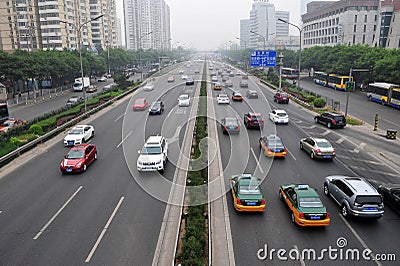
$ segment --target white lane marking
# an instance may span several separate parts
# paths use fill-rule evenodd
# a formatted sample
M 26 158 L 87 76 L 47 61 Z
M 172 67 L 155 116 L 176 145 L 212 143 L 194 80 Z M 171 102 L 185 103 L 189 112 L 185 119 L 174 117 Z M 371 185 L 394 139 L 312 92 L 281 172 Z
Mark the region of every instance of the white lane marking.
M 130 131 L 124 138 L 117 146 L 118 149 L 123 143 L 132 133 L 132 131 Z
M 172 143 L 178 140 L 179 140 L 179 133 L 182 127 L 183 126 L 177 126 L 176 130 L 172 137 L 170 138 L 168 138 L 166 139 L 168 143 Z
M 306 265 L 301 255 L 300 255 L 300 259 L 299 257 L 301 265 L 304 266 Z M 297 246 L 297 245 L 292 246 L 298 251 L 298 255 L 299 254 L 302 254 Z
M 53 216 L 43 227 L 34 237 L 34 238 L 32 239 L 37 240 L 40 236 L 47 228 L 57 217 L 72 200 L 83 187 L 84 186 L 80 186 L 74 193 L 64 204 Z
M 123 117 L 124 117 L 125 114 L 124 113 L 122 114 L 115 119 L 114 122 L 116 122 Z
M 124 197 L 121 197 L 118 203 L 110 217 L 102 231 L 93 247 L 92 248 L 85 261 L 86 263 L 90 262 L 91 259 L 93 255 L 105 234 L 108 229 L 108 228 L 111 223 L 124 199 Z
M 337 144 L 341 144 L 345 139 L 346 141 L 346 137 L 345 136 L 341 136 L 336 142 Z
M 358 234 L 355 230 L 341 214 L 339 214 L 339 215 L 345 224 L 350 230 L 357 239 L 361 244 L 364 248 L 364 249 L 368 249 L 371 250 L 371 255 L 373 259 L 376 263 L 378 265 L 383 265 L 378 261 L 376 261 L 375 256 L 371 249 L 369 249 L 369 248 L 363 240 Z
M 382 163 L 380 162 L 369 160 L 360 159 L 356 159 L 353 157 L 346 156 L 344 155 L 340 155 L 340 157 L 344 159 L 348 159 L 352 161 L 357 161 L 362 162 L 368 164 L 382 165 Z
M 331 133 L 331 131 L 330 130 L 326 130 L 326 131 L 320 134 L 320 135 L 325 136 Z
M 2 212 L 4 211 L 0 211 L 0 215 Z
M 354 150 L 350 151 L 354 153 L 358 153 L 367 145 L 365 144 L 367 143 L 364 142 L 360 143 Z
M 316 125 L 312 125 L 310 126 L 305 126 L 302 128 L 308 129 L 312 129 L 316 128 Z
M 262 169 L 258 159 L 257 158 L 255 153 L 252 147 L 251 146 L 251 151 L 256 161 L 257 165 L 260 170 L 260 171 L 263 175 L 264 171 Z
M 294 160 L 297 160 L 293 154 L 294 153 L 290 152 L 290 150 L 286 147 L 287 152 L 291 155 Z

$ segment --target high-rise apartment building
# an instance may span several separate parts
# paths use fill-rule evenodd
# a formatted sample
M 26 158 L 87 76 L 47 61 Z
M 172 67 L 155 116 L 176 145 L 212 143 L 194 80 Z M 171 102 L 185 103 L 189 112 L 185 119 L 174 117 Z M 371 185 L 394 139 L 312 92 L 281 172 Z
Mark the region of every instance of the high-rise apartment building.
M 29 51 L 41 49 L 54 49 L 61 50 L 65 48 L 70 49 L 79 49 L 79 36 L 78 32 L 80 29 L 81 35 L 81 42 L 84 47 L 101 49 L 105 49 L 106 46 L 117 47 L 118 37 L 116 25 L 116 13 L 115 0 L 34 0 L 4 0 L 0 2 L 0 50 L 11 52 L 16 49 L 30 50 Z M 86 22 L 100 15 L 104 17 L 90 23 L 85 24 Z
M 287 11 L 277 11 L 275 12 L 276 16 L 276 36 L 278 37 L 283 36 L 289 36 L 289 24 L 278 20 L 281 19 L 285 21 L 290 22 L 290 13 Z
M 250 33 L 249 42 L 249 47 L 255 47 L 263 48 L 265 42 L 266 45 L 270 40 L 274 38 L 276 33 L 276 16 L 274 4 L 270 4 L 268 0 L 255 0 L 252 5 L 252 8 L 250 12 L 250 31 L 254 32 L 256 33 Z
M 379 31 L 377 25 L 380 21 L 379 16 L 379 0 L 343 0 L 334 2 L 322 2 L 318 1 L 307 4 L 307 13 L 302 16 L 303 27 L 301 48 L 306 48 L 314 46 L 333 46 L 339 44 L 351 45 L 360 44 L 372 45 L 376 40 Z
M 169 50 L 171 46 L 170 21 L 170 12 L 169 7 L 164 0 L 124 0 L 125 30 L 126 46 L 128 50 L 150 49 L 159 50 Z
M 244 19 L 240 20 L 240 45 L 241 49 L 245 49 L 249 47 L 250 33 L 250 19 Z

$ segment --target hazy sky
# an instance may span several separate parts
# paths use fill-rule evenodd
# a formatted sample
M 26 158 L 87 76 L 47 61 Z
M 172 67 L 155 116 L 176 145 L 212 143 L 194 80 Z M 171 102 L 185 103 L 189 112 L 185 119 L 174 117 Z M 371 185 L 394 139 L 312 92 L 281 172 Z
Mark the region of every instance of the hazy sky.
M 249 18 L 249 14 L 251 9 L 253 0 L 164 0 L 170 6 L 171 24 L 171 36 L 173 46 L 177 43 L 200 50 L 214 50 L 230 41 L 240 43 L 235 37 L 240 37 L 240 19 Z M 279 11 L 290 11 L 290 22 L 300 26 L 300 0 L 269 0 L 269 2 L 275 5 L 275 9 Z M 123 0 L 116 0 L 118 17 L 123 21 Z M 290 25 L 290 34 L 299 35 L 298 30 Z

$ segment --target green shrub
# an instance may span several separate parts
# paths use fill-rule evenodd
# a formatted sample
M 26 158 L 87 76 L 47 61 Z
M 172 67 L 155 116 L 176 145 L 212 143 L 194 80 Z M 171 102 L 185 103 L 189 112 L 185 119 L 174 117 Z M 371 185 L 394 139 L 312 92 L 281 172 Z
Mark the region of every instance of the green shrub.
M 15 146 L 17 146 L 17 147 L 22 145 L 22 142 L 16 137 L 11 137 L 10 139 L 10 143 Z
M 36 124 L 34 124 L 30 126 L 29 131 L 31 133 L 38 135 L 42 135 L 43 133 L 43 129 L 40 125 Z
M 306 97 L 306 101 L 309 103 L 312 102 L 316 99 L 315 96 L 309 95 Z
M 37 138 L 38 136 L 37 134 L 33 133 L 28 133 L 21 135 L 17 137 L 19 141 L 23 143 L 24 142 L 28 142 L 33 140 Z
M 326 103 L 325 99 L 321 98 L 316 98 L 314 101 L 314 107 L 318 108 L 322 108 L 325 107 Z
M 0 144 L 0 157 L 1 157 L 9 153 L 17 148 L 18 146 L 12 143 L 11 144 L 11 140 L 6 142 L 5 141 Z

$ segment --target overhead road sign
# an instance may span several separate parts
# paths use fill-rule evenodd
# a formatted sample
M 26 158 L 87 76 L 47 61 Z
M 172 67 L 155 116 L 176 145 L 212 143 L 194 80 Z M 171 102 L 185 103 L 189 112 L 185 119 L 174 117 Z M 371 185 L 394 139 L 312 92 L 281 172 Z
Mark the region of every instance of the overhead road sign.
M 263 66 L 270 67 L 275 67 L 276 65 L 276 51 L 274 50 L 252 50 L 250 53 L 250 66 L 255 67 L 265 67 Z

